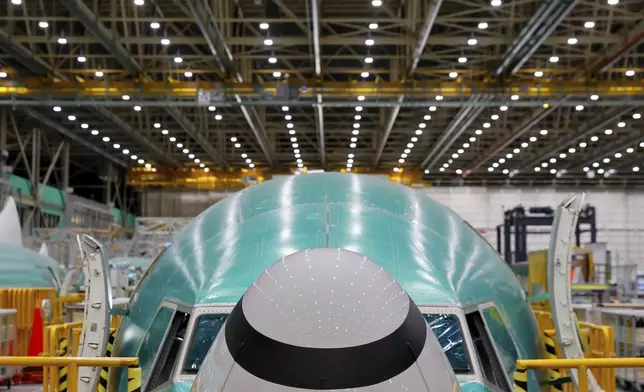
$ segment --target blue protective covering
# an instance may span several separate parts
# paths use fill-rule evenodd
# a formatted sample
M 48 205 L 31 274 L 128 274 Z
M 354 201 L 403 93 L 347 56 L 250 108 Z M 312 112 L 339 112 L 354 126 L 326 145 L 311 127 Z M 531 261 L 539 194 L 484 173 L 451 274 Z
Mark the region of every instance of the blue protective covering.
M 50 257 L 42 255 L 32 250 L 15 246 L 0 244 L 0 287 L 9 288 L 58 288 L 65 274 L 64 269 L 60 264 Z
M 418 305 L 472 305 L 491 301 L 496 305 L 516 338 L 520 357 L 537 358 L 538 331 L 533 313 L 526 302 L 521 286 L 512 271 L 488 243 L 454 212 L 418 191 L 374 177 L 339 173 L 322 173 L 277 179 L 256 185 L 234 194 L 213 206 L 194 219 L 185 227 L 176 240 L 150 267 L 133 296 L 128 317 L 123 320 L 116 343 L 115 356 L 136 356 L 162 300 L 170 298 L 189 304 L 235 303 L 264 270 L 282 257 L 304 249 L 320 247 L 343 248 L 363 254 L 392 274 Z M 485 390 L 482 386 L 474 383 L 467 390 Z

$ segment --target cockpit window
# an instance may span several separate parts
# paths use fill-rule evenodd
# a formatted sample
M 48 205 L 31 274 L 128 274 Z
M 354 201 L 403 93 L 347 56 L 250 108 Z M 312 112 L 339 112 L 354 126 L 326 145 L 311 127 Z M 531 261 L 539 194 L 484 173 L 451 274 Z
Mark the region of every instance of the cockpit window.
M 465 374 L 472 373 L 472 369 L 470 361 L 464 341 L 461 325 L 457 316 L 453 314 L 425 314 L 424 316 L 428 324 L 433 331 L 445 354 L 453 369 L 455 374 Z
M 183 373 L 192 374 L 197 374 L 201 365 L 217 335 L 226 321 L 228 314 L 203 314 L 196 320 L 192 339 L 183 368 Z

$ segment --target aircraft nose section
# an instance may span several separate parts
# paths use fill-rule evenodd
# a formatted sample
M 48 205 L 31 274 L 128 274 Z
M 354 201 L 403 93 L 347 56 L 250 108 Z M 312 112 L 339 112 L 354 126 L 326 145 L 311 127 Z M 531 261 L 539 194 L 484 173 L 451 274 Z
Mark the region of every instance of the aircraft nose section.
M 393 277 L 365 256 L 343 249 L 317 248 L 294 253 L 274 264 L 261 275 L 238 302 L 202 366 L 193 390 L 216 387 L 217 391 L 261 390 L 266 391 L 363 389 L 377 391 L 419 390 L 458 391 L 458 384 L 440 347 L 416 305 Z

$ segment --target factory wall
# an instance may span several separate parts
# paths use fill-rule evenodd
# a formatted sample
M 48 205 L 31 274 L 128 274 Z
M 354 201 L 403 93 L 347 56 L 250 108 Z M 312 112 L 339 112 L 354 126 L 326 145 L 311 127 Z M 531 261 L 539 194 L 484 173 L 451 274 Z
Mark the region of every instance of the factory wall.
M 475 187 L 436 187 L 419 190 L 436 200 L 450 207 L 474 227 L 496 248 L 496 226 L 503 222 L 503 211 L 521 205 L 525 207 L 542 206 L 555 207 L 570 194 L 579 190 L 563 190 L 548 188 L 497 188 Z M 586 202 L 596 207 L 598 232 L 597 241 L 606 243 L 615 261 L 620 264 L 638 264 L 640 272 L 644 273 L 644 192 L 620 190 L 593 190 L 587 192 Z M 547 249 L 549 228 L 531 228 L 530 231 L 545 231 L 544 235 L 532 235 L 528 237 L 528 250 Z M 582 236 L 582 242 L 589 240 L 589 235 Z
M 474 227 L 496 248 L 496 226 L 503 222 L 503 211 L 521 205 L 525 207 L 540 206 L 555 206 L 574 190 L 557 190 L 550 188 L 497 188 L 475 187 L 437 187 L 418 189 L 422 192 L 453 209 Z M 614 260 L 621 264 L 638 264 L 640 269 L 644 274 L 644 192 L 631 192 L 623 190 L 595 190 L 587 192 L 587 202 L 595 206 L 597 210 L 598 242 L 606 242 Z M 195 216 L 213 204 L 226 197 L 229 193 L 209 191 L 149 190 L 142 193 L 142 216 L 191 217 Z M 531 235 L 528 239 L 528 250 L 547 249 L 549 228 L 531 228 L 531 231 L 543 231 L 544 235 Z M 590 239 L 586 236 L 582 237 L 582 242 Z

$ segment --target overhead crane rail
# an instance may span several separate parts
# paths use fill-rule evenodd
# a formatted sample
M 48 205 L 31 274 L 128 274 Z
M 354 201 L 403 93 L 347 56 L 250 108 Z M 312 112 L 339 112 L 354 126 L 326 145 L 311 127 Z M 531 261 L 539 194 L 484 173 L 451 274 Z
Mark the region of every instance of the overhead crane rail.
M 521 98 L 540 98 L 545 99 L 566 96 L 586 98 L 594 94 L 604 97 L 644 97 L 644 80 L 601 81 L 597 80 L 563 81 L 544 80 L 536 83 L 518 79 L 483 81 L 458 81 L 416 80 L 401 82 L 371 82 L 351 81 L 347 82 L 291 81 L 279 81 L 260 84 L 253 83 L 197 81 L 189 82 L 167 81 L 112 81 L 108 80 L 94 81 L 87 80 L 65 81 L 44 80 L 39 78 L 30 78 L 21 80 L 8 80 L 0 82 L 0 97 L 43 99 L 65 99 L 96 98 L 121 100 L 123 95 L 128 95 L 132 100 L 141 99 L 197 99 L 209 102 L 223 101 L 236 95 L 246 98 L 291 100 L 304 99 L 314 100 L 318 94 L 330 98 L 353 98 L 359 96 L 378 98 L 394 98 L 403 95 L 411 99 L 436 99 L 437 95 L 446 98 L 464 98 L 484 94 L 493 94 L 508 99 L 513 95 L 517 95 Z

